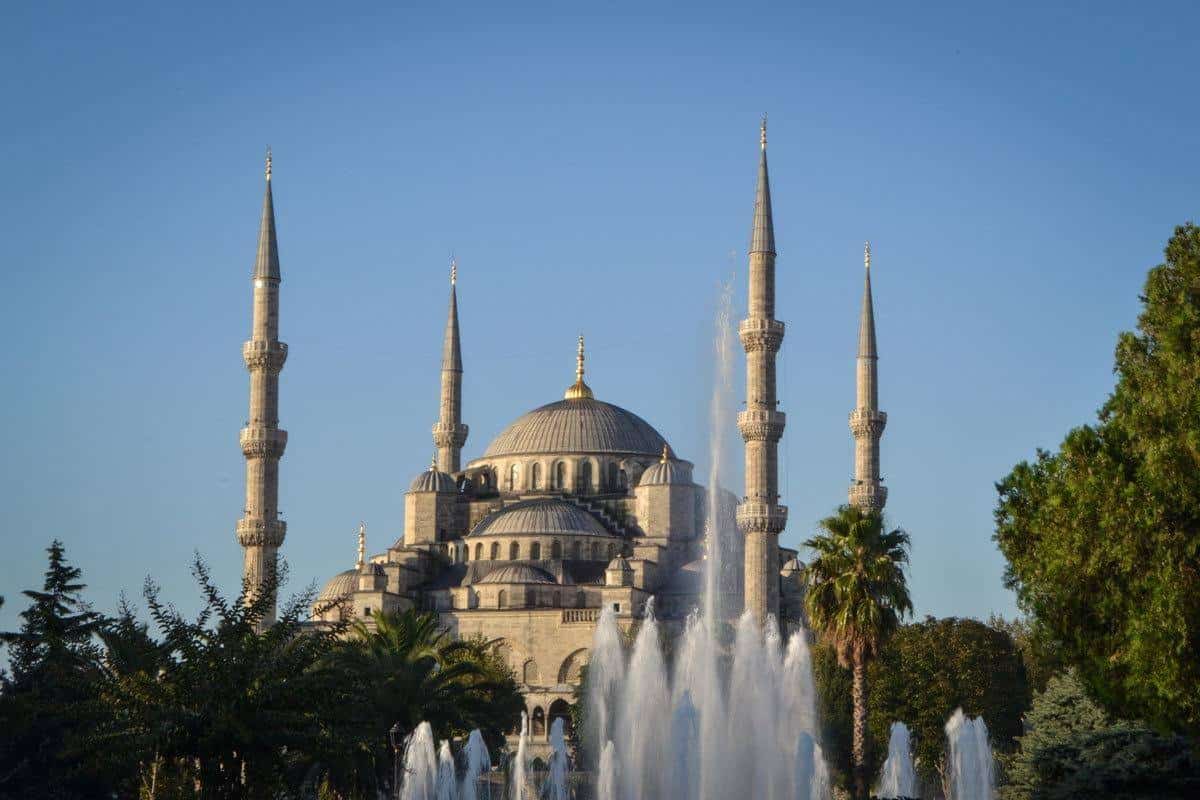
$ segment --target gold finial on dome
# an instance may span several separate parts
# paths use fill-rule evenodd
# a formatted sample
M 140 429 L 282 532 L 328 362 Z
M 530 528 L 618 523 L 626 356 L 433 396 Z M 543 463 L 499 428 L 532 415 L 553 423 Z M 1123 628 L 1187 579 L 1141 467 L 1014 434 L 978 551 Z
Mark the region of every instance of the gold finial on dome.
M 660 463 L 667 463 L 671 458 L 670 450 L 668 444 L 664 443 L 663 445 Z
M 576 382 L 565 391 L 564 398 L 569 400 L 576 399 L 594 399 L 593 391 L 588 387 L 583 378 L 584 374 L 584 363 L 585 359 L 584 348 L 584 336 L 581 334 L 578 339 L 577 361 L 576 374 Z
M 358 531 L 358 543 L 356 567 L 360 569 L 365 565 L 366 535 L 366 530 L 365 523 L 360 521 L 360 525 Z
M 429 469 L 430 472 L 437 472 L 437 458 L 438 454 L 436 450 L 433 453 L 430 464 Z

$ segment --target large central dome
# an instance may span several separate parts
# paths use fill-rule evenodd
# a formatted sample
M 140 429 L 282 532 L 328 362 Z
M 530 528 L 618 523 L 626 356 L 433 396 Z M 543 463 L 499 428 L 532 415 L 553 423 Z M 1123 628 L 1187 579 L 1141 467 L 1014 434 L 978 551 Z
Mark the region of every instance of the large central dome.
M 607 454 L 660 456 L 666 441 L 650 424 L 631 412 L 617 406 L 587 397 L 577 397 L 548 404 L 527 413 L 503 430 L 488 446 L 482 457 L 486 459 L 517 455 L 568 454 Z

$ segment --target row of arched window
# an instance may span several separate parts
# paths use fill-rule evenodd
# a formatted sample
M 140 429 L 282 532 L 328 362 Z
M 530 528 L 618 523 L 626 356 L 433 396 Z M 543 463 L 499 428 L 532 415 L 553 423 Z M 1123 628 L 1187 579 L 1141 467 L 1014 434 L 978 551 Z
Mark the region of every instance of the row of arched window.
M 628 475 L 617 461 L 608 462 L 606 466 L 594 467 L 593 460 L 585 458 L 575 461 L 557 460 L 545 468 L 541 462 L 534 462 L 524 465 L 514 462 L 502 468 L 503 480 L 498 483 L 494 468 L 488 467 L 480 471 L 477 478 L 479 487 L 484 490 L 500 489 L 507 492 L 538 491 L 544 490 L 588 494 L 604 491 L 625 491 L 628 487 Z
M 493 541 L 488 544 L 477 541 L 472 549 L 470 542 L 460 548 L 455 547 L 453 555 L 456 563 L 464 563 L 471 560 L 502 560 L 507 552 L 507 560 L 541 560 L 545 557 L 556 561 L 565 557 L 575 560 L 610 560 L 616 557 L 618 550 L 617 544 L 612 542 L 606 544 L 599 541 L 587 543 L 577 539 L 568 543 L 566 549 L 560 540 L 552 540 L 548 551 L 543 551 L 541 542 L 535 541 L 530 544 L 524 556 L 520 541 L 510 541 L 506 548 L 500 541 Z

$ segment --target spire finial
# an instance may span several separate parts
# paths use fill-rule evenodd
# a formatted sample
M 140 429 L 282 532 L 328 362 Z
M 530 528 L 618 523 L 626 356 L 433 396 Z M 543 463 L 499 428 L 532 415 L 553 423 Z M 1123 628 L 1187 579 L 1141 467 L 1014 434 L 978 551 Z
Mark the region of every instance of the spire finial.
M 450 280 L 451 286 L 455 286 L 457 277 L 457 264 L 456 259 L 452 256 L 451 263 L 450 276 Z
M 760 136 L 760 143 L 763 150 L 766 150 L 767 138 L 767 114 L 764 112 L 761 119 Z
M 865 242 L 864 249 L 864 263 L 865 269 L 870 270 L 871 264 L 871 246 L 869 240 Z
M 429 468 L 431 472 L 437 471 L 437 460 L 438 454 L 436 450 L 433 453 L 433 454 Z
M 564 397 L 567 399 L 592 399 L 594 396 L 591 390 L 584 381 L 584 366 L 585 360 L 584 337 L 581 333 L 578 338 L 576 376 L 576 380 L 574 384 L 566 390 Z
M 365 523 L 360 521 L 358 532 L 358 539 L 356 567 L 360 569 L 365 565 L 366 537 L 366 530 Z
M 661 456 L 660 463 L 667 463 L 670 459 L 670 452 L 669 445 L 664 442 Z
M 270 146 L 268 145 L 266 153 L 265 164 L 265 179 L 270 182 L 272 173 L 272 154 Z

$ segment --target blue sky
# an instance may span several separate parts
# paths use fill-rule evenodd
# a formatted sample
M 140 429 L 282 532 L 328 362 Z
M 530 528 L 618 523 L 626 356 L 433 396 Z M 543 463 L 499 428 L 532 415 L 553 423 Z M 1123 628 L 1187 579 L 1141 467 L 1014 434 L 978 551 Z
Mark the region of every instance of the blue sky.
M 242 506 L 243 461 L 236 442 L 248 399 L 240 347 L 247 334 L 264 147 L 272 145 L 283 281 L 282 336 L 292 350 L 282 377 L 281 425 L 291 432 L 280 492 L 294 589 L 353 565 L 356 522 L 366 520 L 375 553 L 401 533 L 404 488 L 429 459 L 449 253 L 459 257 L 469 458 L 521 412 L 558 398 L 571 380 L 576 334 L 588 336 L 588 380 L 600 398 L 635 410 L 706 474 L 711 325 L 720 282 L 733 278 L 741 317 L 760 113 L 769 112 L 778 259 L 778 314 L 789 326 L 780 362 L 780 395 L 789 423 L 781 450 L 784 501 L 792 510 L 784 544 L 797 545 L 845 496 L 853 452 L 849 429 L 863 239 L 873 240 L 888 512 L 913 535 L 912 589 L 918 613 L 983 616 L 1015 612 L 991 535 L 996 479 L 1094 414 L 1110 389 L 1114 336 L 1135 323 L 1139 287 L 1173 229 L 1200 208 L 1194 34 L 1200 14 L 1195 4 L 1079 4 L 857 4 L 834 12 L 798 4 L 655 7 L 594 2 L 582 13 L 567 4 L 334 8 L 328 4 L 91 7 L 10 3 L 0 14 L 0 176 L 0 334 L 5 398 L 0 426 L 0 593 L 7 596 L 0 627 L 15 625 L 20 589 L 40 583 L 48 541 L 61 537 L 103 611 L 152 574 L 183 609 L 197 605 L 188 562 L 198 550 L 232 591 L 241 566 L 233 528 Z M 730 465 L 724 481 L 740 487 L 740 464 Z

